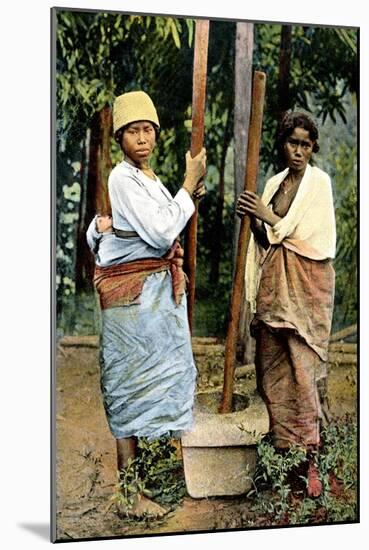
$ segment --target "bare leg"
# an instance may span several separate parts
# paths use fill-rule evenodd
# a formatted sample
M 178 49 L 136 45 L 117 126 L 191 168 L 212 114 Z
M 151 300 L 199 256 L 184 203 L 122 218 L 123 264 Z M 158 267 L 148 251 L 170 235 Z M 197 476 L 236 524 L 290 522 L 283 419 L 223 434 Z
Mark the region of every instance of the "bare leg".
M 142 494 L 138 494 L 136 500 L 130 510 L 123 506 L 118 507 L 121 515 L 128 515 L 136 517 L 142 517 L 146 515 L 149 515 L 157 517 L 161 517 L 168 512 L 160 506 Z M 134 459 L 136 455 L 137 442 L 136 438 L 132 437 L 131 438 L 119 439 L 116 440 L 117 450 L 117 462 L 118 470 L 121 471 L 127 467 L 129 459 Z
M 319 472 L 316 463 L 315 452 L 308 452 L 308 460 L 307 483 L 307 493 L 309 497 L 315 498 L 320 496 L 322 492 L 323 487 L 321 482 L 319 478 Z
M 124 470 L 127 467 L 129 459 L 134 459 L 136 456 L 136 452 L 137 442 L 136 438 L 132 437 L 130 438 L 118 439 L 116 440 L 117 450 L 117 461 L 118 471 Z
M 328 394 L 328 384 L 327 377 L 323 377 L 317 381 L 317 388 L 320 402 L 321 406 L 322 414 L 321 424 L 324 429 L 327 425 L 331 422 L 332 418 L 330 410 L 330 406 Z

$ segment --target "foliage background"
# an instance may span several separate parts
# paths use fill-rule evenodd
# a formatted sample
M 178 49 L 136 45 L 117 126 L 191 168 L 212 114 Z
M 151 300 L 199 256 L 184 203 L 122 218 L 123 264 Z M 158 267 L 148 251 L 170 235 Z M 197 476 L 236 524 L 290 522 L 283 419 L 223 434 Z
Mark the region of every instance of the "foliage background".
M 182 181 L 185 152 L 189 146 L 190 132 L 194 20 L 190 19 L 128 15 L 111 13 L 58 10 L 56 33 L 57 179 L 56 234 L 58 334 L 88 334 L 98 332 L 98 310 L 91 286 L 83 242 L 84 232 L 93 212 L 93 196 L 96 192 L 91 168 L 94 160 L 92 144 L 97 115 L 111 106 L 115 95 L 138 88 L 145 89 L 153 98 L 157 106 L 163 130 L 152 162 L 164 182 L 174 193 Z M 288 108 L 307 110 L 317 119 L 321 129 L 320 150 L 315 162 L 331 175 L 336 206 L 338 238 L 338 251 L 335 265 L 337 280 L 334 321 L 334 330 L 355 322 L 357 313 L 356 277 L 357 127 L 357 30 L 349 29 L 292 25 L 291 30 Z M 236 22 L 211 21 L 208 69 L 206 126 L 206 144 L 208 152 L 207 197 L 200 206 L 198 253 L 197 299 L 195 314 L 195 334 L 225 336 L 232 279 L 232 260 L 234 216 L 234 138 L 232 134 L 234 106 L 234 66 Z M 274 144 L 277 119 L 282 107 L 280 85 L 281 24 L 254 24 L 254 68 L 267 72 L 267 88 L 259 185 L 278 167 Z M 114 141 L 110 138 L 111 164 L 119 162 L 120 154 Z M 219 183 L 224 178 L 224 202 L 219 214 Z M 219 266 L 214 264 L 214 259 L 221 250 Z M 218 239 L 219 215 L 223 233 Z

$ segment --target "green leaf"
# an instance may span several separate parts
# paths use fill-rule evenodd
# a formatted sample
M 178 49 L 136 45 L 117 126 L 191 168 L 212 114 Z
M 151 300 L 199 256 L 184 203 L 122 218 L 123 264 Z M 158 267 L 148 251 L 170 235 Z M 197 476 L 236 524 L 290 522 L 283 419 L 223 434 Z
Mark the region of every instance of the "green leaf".
M 188 44 L 190 48 L 192 46 L 194 29 L 194 20 L 190 19 L 185 19 L 186 24 L 188 29 Z
M 171 28 L 172 32 L 172 36 L 175 44 L 178 49 L 180 49 L 181 45 L 179 36 L 178 31 L 174 23 L 173 23 Z
M 357 51 L 357 47 L 354 41 L 351 37 L 348 31 L 342 28 L 336 28 L 335 30 L 338 35 L 343 42 L 350 48 L 355 55 L 356 55 Z

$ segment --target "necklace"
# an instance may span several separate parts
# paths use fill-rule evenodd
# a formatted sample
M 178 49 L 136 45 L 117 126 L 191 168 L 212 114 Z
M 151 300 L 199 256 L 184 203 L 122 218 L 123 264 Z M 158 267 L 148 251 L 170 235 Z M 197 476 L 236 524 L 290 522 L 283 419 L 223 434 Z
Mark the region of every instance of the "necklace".
M 300 183 L 302 178 L 298 178 L 294 180 L 288 176 L 287 177 L 282 183 L 282 186 L 281 186 L 283 194 L 287 195 L 286 194 L 294 190 Z

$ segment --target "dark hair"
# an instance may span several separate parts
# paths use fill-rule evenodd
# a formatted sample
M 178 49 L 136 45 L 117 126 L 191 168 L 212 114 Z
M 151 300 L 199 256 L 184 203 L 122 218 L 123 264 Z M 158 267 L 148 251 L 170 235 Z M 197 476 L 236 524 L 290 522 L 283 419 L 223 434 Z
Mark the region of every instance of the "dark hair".
M 319 137 L 318 129 L 314 121 L 307 115 L 301 112 L 290 112 L 285 115 L 280 124 L 277 136 L 277 146 L 279 154 L 284 158 L 284 146 L 288 137 L 292 134 L 295 128 L 302 128 L 308 131 L 310 139 L 313 141 L 313 152 L 316 153 L 319 151 L 319 145 L 317 141 Z
M 115 140 L 120 146 L 122 150 L 122 138 L 124 131 L 133 123 L 130 123 L 120 128 L 115 132 L 114 137 Z M 154 123 L 150 121 L 147 121 L 151 123 L 155 131 L 156 141 L 159 137 L 160 133 L 160 128 Z

